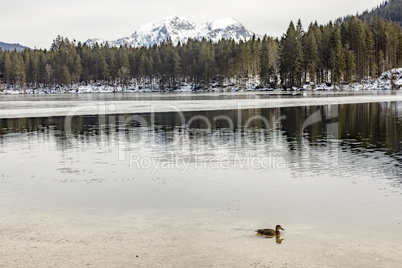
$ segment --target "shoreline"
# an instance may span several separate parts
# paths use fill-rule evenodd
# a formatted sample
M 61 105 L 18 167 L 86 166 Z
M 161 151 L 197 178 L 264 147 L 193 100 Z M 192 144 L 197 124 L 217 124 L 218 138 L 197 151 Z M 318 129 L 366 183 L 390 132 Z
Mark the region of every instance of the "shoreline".
M 244 87 L 238 85 L 220 85 L 212 83 L 209 86 L 202 89 L 196 88 L 191 83 L 183 82 L 176 88 L 163 88 L 156 80 L 151 83 L 146 83 L 140 80 L 134 78 L 127 84 L 123 86 L 117 82 L 109 82 L 105 81 L 93 82 L 80 82 L 69 86 L 55 85 L 48 87 L 44 87 L 44 85 L 39 85 L 39 87 L 31 88 L 25 86 L 21 88 L 14 88 L 0 84 L 0 95 L 38 94 L 71 94 L 94 93 L 180 93 L 187 92 L 191 93 L 214 92 L 226 93 L 233 92 L 262 92 L 273 91 L 278 92 L 283 91 L 287 92 L 292 91 L 303 91 L 307 92 L 324 91 L 350 91 L 354 92 L 362 90 L 395 90 L 402 89 L 402 68 L 395 68 L 385 72 L 381 76 L 376 79 L 369 79 L 351 83 L 334 85 L 329 82 L 319 84 L 311 83 L 307 83 L 300 87 L 294 87 L 285 89 L 277 86 L 274 88 L 260 86 L 260 82 L 258 78 L 249 78 Z
M 84 267 L 119 267 L 123 266 L 152 267 L 158 266 L 229 267 L 266 267 L 302 266 L 306 267 L 339 266 L 359 267 L 362 265 L 390 267 L 397 265 L 401 256 L 400 245 L 395 241 L 385 241 L 377 244 L 381 235 L 376 234 L 370 237 L 364 235 L 364 230 L 343 232 L 339 227 L 332 233 L 324 226 L 314 228 L 307 224 L 288 223 L 282 236 L 283 242 L 279 245 L 274 240 L 256 235 L 254 229 L 266 223 L 258 221 L 253 223 L 249 220 L 235 220 L 237 215 L 229 215 L 218 212 L 210 213 L 203 211 L 174 211 L 148 210 L 138 214 L 125 213 L 117 215 L 104 215 L 72 213 L 65 211 L 58 213 L 43 212 L 30 215 L 19 214 L 7 217 L 8 221 L 1 224 L 2 229 L 0 239 L 2 256 L 0 260 L 0 266 L 17 267 L 67 266 Z M 308 239 L 309 246 L 305 246 Z M 268 250 L 272 254 L 265 254 Z

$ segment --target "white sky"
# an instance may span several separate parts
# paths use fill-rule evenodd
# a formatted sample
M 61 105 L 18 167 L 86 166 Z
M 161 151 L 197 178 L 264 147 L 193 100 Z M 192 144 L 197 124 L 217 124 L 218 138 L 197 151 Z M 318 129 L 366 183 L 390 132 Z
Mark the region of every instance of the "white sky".
M 272 36 L 281 36 L 286 30 L 291 20 L 295 22 L 300 18 L 305 30 L 311 22 L 316 20 L 322 25 L 341 16 L 359 13 L 378 5 L 384 0 L 251 0 L 242 1 L 238 0 L 201 0 L 197 1 L 187 0 L 113 0 L 109 1 L 105 0 L 0 0 L 0 41 L 10 43 L 17 43 L 34 48 L 49 48 L 53 40 L 58 35 L 83 42 L 90 38 L 99 37 L 106 40 L 113 40 L 130 35 L 136 31 L 140 25 L 172 15 L 178 15 L 196 23 L 202 23 L 210 20 L 227 17 L 233 17 L 241 23 L 248 29 L 259 34 L 266 34 Z

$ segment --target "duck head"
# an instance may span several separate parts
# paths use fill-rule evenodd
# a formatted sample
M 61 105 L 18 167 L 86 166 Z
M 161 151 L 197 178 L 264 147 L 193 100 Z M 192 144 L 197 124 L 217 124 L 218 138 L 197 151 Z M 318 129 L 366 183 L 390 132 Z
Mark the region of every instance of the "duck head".
M 280 230 L 285 230 L 279 225 L 277 225 L 275 229 L 276 229 L 275 232 L 277 236 L 280 236 L 281 232 L 280 234 Z
M 277 225 L 276 227 L 276 231 L 279 232 L 279 230 L 285 230 L 280 226 L 282 225 Z

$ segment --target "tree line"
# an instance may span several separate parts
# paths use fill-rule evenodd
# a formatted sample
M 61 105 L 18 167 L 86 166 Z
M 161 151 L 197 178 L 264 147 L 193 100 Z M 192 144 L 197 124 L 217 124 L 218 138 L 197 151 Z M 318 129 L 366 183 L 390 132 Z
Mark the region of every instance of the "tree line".
M 402 66 L 402 30 L 398 23 L 384 20 L 380 17 L 372 18 L 368 21 L 353 17 L 347 21 L 322 25 L 311 23 L 305 32 L 299 19 L 296 25 L 291 22 L 285 34 L 280 38 L 265 37 L 259 39 L 255 36 L 249 41 L 237 43 L 233 40 L 222 40 L 216 43 L 205 40 L 189 40 L 184 44 L 173 45 L 170 40 L 159 45 L 148 48 L 118 47 L 111 47 L 107 44 L 90 46 L 58 36 L 53 42 L 49 50 L 34 50 L 26 49 L 21 52 L 0 50 L 0 78 L 4 85 L 16 87 L 31 87 L 63 85 L 68 86 L 74 83 L 91 83 L 101 81 L 105 83 L 127 85 L 134 81 L 151 87 L 175 89 L 183 83 L 189 84 L 194 88 L 205 88 L 212 85 L 246 87 L 250 78 L 259 78 L 262 87 L 299 87 L 308 82 L 321 83 L 328 81 L 335 83 L 359 81 L 371 77 L 378 77 L 383 71 Z
M 359 19 L 363 19 L 370 20 L 371 17 L 377 17 L 381 16 L 385 21 L 392 20 L 390 21 L 398 22 L 402 27 L 402 0 L 386 0 L 388 1 L 384 1 L 378 6 L 369 11 L 370 10 L 367 10 L 360 14 L 356 14 Z M 349 15 L 338 19 L 337 22 L 349 20 L 353 17 Z

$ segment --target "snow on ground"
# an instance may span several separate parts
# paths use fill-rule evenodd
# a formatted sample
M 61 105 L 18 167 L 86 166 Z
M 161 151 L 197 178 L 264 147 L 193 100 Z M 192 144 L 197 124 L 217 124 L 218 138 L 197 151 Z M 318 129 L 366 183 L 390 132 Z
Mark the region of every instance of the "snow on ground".
M 389 71 L 383 73 L 380 77 L 380 78 L 375 81 L 373 86 L 377 89 L 383 89 L 398 88 L 402 88 L 402 68 L 396 68 L 398 69 L 393 69 Z
M 69 87 L 61 87 L 59 86 L 47 88 L 43 87 L 35 88 L 25 88 L 19 89 L 0 85 L 0 94 L 45 94 L 68 93 L 106 93 L 129 92 L 218 92 L 233 92 L 256 91 L 274 91 L 272 90 L 282 91 L 282 88 L 268 88 L 259 86 L 260 82 L 259 78 L 250 78 L 246 79 L 226 79 L 225 86 L 221 86 L 216 82 L 212 82 L 208 88 L 196 88 L 191 84 L 182 82 L 176 89 L 163 89 L 154 81 L 150 84 L 141 80 L 137 80 L 133 79 L 127 86 L 115 85 L 109 85 L 105 83 L 79 84 L 75 84 Z M 336 85 L 318 84 L 309 83 L 300 88 L 295 87 L 286 89 L 289 91 L 334 91 L 338 90 L 347 91 L 372 90 L 381 90 L 402 89 L 402 68 L 397 68 L 383 73 L 377 80 L 364 80 L 359 83 L 345 84 Z

